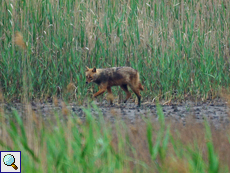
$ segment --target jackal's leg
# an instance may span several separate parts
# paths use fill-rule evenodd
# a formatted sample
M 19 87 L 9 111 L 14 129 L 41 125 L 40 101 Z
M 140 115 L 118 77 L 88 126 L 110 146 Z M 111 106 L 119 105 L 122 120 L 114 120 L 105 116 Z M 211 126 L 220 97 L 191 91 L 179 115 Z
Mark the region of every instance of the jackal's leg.
M 99 91 L 94 94 L 93 96 L 96 97 L 102 94 L 106 91 L 106 88 L 104 87 L 100 87 Z
M 141 102 L 141 96 L 139 88 L 138 88 L 131 86 L 130 86 L 133 91 L 136 95 L 138 99 L 138 105 L 140 108 Z
M 131 97 L 131 93 L 129 92 L 126 84 L 119 86 L 125 91 L 126 95 L 126 98 L 124 102 L 125 104 L 130 97 Z
M 111 106 L 113 103 L 113 96 L 112 92 L 111 87 L 107 87 L 108 95 L 108 97 L 107 97 L 110 102 Z

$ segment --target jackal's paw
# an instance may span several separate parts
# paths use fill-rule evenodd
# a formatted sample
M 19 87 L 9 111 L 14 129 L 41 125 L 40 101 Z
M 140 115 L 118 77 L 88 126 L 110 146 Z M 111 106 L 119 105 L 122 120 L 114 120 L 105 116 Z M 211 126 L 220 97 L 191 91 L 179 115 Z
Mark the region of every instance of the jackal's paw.
M 136 107 L 138 111 L 138 113 L 141 109 L 145 109 L 143 105 L 137 105 L 137 107 Z
M 117 106 L 113 103 L 108 105 L 111 107 L 113 107 Z

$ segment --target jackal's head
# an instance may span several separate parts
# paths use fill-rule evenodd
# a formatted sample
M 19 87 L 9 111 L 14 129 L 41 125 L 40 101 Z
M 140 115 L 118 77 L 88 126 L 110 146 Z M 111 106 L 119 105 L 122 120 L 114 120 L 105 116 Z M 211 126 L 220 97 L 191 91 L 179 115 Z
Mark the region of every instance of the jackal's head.
M 87 83 L 93 82 L 94 74 L 96 74 L 96 67 L 95 67 L 91 69 L 86 66 L 86 73 L 85 71 L 86 79 L 86 84 L 89 84 Z

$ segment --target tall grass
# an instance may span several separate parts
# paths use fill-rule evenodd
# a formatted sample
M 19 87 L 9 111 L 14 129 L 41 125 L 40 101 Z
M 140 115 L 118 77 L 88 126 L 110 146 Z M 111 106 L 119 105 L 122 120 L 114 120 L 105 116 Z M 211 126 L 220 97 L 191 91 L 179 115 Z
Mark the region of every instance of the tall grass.
M 1 123 L 6 129 L 0 141 L 0 150 L 17 150 L 21 151 L 22 161 L 22 171 L 25 172 L 119 172 L 211 172 L 229 172 L 230 164 L 228 155 L 230 151 L 229 148 L 230 144 L 225 133 L 221 132 L 217 135 L 211 132 L 211 128 L 206 121 L 205 128 L 193 124 L 194 128 L 188 127 L 187 129 L 177 124 L 175 128 L 170 128 L 164 119 L 162 109 L 158 107 L 158 112 L 159 122 L 153 122 L 149 119 L 133 124 L 118 120 L 114 123 L 106 122 L 99 111 L 99 116 L 96 120 L 90 113 L 91 108 L 84 109 L 86 117 L 84 122 L 77 118 L 72 117 L 70 112 L 64 116 L 54 112 L 56 118 L 45 120 L 34 114 L 29 116 L 38 117 L 30 120 L 29 124 L 25 124 L 16 111 L 11 115 L 5 116 L 8 120 Z M 27 126 L 32 124 L 34 131 L 26 130 Z M 221 152 L 223 145 L 226 145 L 222 155 Z M 176 135 L 175 130 L 178 130 L 181 136 Z M 212 136 L 219 137 L 214 141 Z M 187 141 L 188 137 L 193 142 Z M 221 135 L 224 139 L 219 140 Z M 95 105 L 93 109 L 97 110 Z M 197 132 L 192 135 L 191 132 Z M 9 121 L 9 125 L 5 124 Z
M 27 0 L 19 1 L 1 0 L 0 5 L 0 77 L 1 87 L 7 100 L 22 97 L 23 83 L 23 72 L 26 67 L 28 94 L 29 98 L 46 98 L 56 93 L 58 88 L 63 94 L 69 83 L 74 84 L 77 89 L 75 99 L 80 100 L 86 95 L 88 91 L 84 81 L 85 66 L 102 68 L 114 66 L 131 66 L 139 70 L 141 79 L 145 87 L 143 94 L 144 98 L 152 99 L 156 97 L 168 99 L 192 96 L 206 99 L 214 97 L 218 94 L 221 87 L 229 87 L 229 42 L 230 4 L 229 0 L 198 0 L 192 1 L 188 0 L 178 1 L 164 0 L 160 1 L 152 0 L 108 1 L 104 0 L 96 1 L 86 1 L 74 0 L 64 1 L 42 0 L 31 1 Z M 24 37 L 27 47 L 24 53 L 12 41 L 16 31 L 20 31 Z

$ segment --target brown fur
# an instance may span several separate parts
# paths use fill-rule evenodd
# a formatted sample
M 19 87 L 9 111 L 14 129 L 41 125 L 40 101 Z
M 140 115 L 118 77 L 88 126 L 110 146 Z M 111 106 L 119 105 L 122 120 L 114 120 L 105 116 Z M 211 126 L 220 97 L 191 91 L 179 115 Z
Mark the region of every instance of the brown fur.
M 138 71 L 130 67 L 115 67 L 103 69 L 96 69 L 95 67 L 91 69 L 87 67 L 86 74 L 86 83 L 90 83 L 91 82 L 97 83 L 99 86 L 99 91 L 92 96 L 96 97 L 101 94 L 102 94 L 107 90 L 110 96 L 112 95 L 111 87 L 114 86 L 120 86 L 126 93 L 126 98 L 124 102 L 124 103 L 131 97 L 131 93 L 128 91 L 128 87 L 126 86 L 129 86 L 137 96 L 138 98 L 138 104 L 140 107 L 141 97 L 140 90 L 144 89 L 141 83 L 140 82 L 139 75 Z

